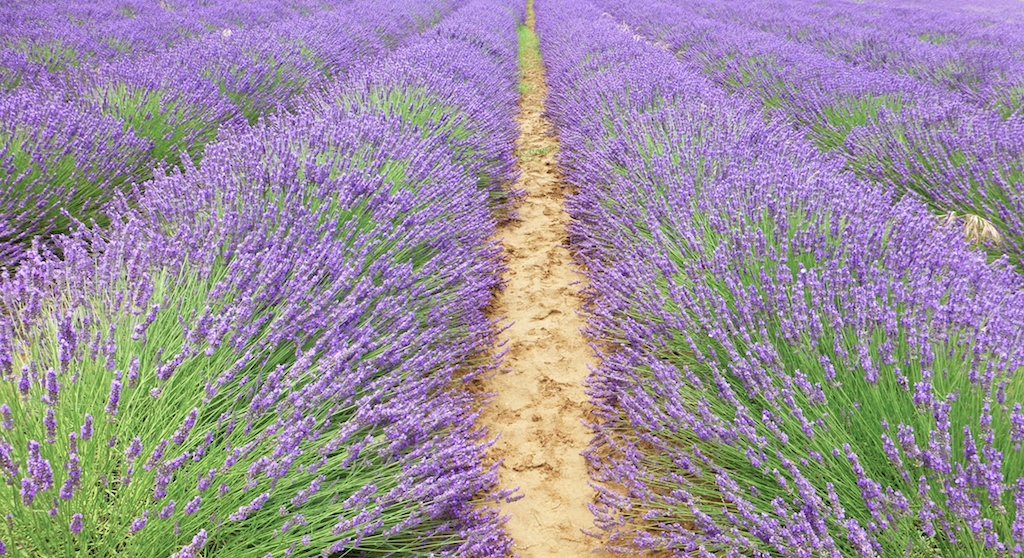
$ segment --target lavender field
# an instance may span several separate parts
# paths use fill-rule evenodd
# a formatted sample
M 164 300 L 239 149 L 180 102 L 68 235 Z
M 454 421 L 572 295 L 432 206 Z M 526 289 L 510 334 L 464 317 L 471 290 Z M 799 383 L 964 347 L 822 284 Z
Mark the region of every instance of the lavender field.
M 633 555 L 691 557 L 1024 557 L 1024 2 L 1008 0 L 269 0 L 0 0 L 0 555 L 22 557 L 532 557 Z

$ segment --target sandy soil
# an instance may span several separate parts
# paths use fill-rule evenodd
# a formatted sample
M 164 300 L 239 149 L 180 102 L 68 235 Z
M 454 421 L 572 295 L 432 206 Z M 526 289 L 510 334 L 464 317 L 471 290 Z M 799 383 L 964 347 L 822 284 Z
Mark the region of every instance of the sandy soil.
M 508 343 L 502 372 L 483 382 L 482 388 L 496 396 L 485 408 L 480 424 L 501 437 L 489 453 L 496 459 L 504 458 L 500 471 L 502 487 L 519 487 L 524 497 L 512 503 L 502 503 L 502 512 L 511 517 L 506 527 L 521 558 L 593 555 L 600 542 L 582 531 L 595 529 L 588 506 L 595 494 L 588 485 L 589 475 L 582 452 L 587 446 L 593 434 L 581 421 L 589 414 L 590 406 L 582 383 L 597 358 L 580 330 L 586 324 L 579 314 L 583 276 L 572 265 L 566 229 L 570 217 L 562 210 L 565 188 L 556 163 L 559 144 L 550 122 L 542 115 L 546 91 L 544 69 L 537 53 L 524 59 L 522 96 L 519 116 L 520 136 L 517 147 L 521 176 L 516 187 L 528 192 L 518 209 L 519 218 L 499 231 L 506 254 L 505 289 L 495 295 L 489 315 L 508 327 L 501 336 Z M 532 9 L 527 24 L 533 29 Z

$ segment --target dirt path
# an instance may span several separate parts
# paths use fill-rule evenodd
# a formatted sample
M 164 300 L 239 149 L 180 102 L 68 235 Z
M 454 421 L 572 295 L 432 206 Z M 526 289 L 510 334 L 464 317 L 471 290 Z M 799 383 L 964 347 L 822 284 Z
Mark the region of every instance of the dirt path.
M 581 454 L 593 435 L 581 422 L 590 408 L 582 383 L 596 359 L 580 329 L 586 322 L 577 312 L 583 298 L 578 294 L 583 276 L 574 271 L 567 245 L 568 216 L 562 209 L 565 190 L 556 162 L 559 145 L 550 121 L 542 116 L 547 91 L 544 70 L 537 47 L 531 0 L 526 28 L 520 34 L 522 80 L 517 151 L 521 174 L 517 187 L 528 193 L 518 209 L 520 219 L 499 231 L 507 256 L 506 288 L 495 297 L 489 315 L 512 323 L 502 336 L 509 344 L 503 367 L 508 370 L 486 381 L 484 389 L 497 395 L 486 408 L 480 422 L 501 437 L 490 453 L 496 458 L 505 458 L 500 471 L 503 487 L 519 486 L 525 498 L 503 505 L 503 513 L 512 517 L 506 526 L 522 558 L 573 557 L 591 555 L 598 542 L 581 531 L 593 529 L 593 517 L 587 506 L 593 498 L 586 463 Z

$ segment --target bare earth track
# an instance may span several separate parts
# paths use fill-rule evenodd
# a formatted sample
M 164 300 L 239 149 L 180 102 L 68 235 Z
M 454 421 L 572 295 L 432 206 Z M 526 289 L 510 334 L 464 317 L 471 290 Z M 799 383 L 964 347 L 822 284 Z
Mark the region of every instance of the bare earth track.
M 582 303 L 580 280 L 584 277 L 573 269 L 566 228 L 570 218 L 562 208 L 566 189 L 556 163 L 559 144 L 550 121 L 542 115 L 547 91 L 543 65 L 536 47 L 532 2 L 528 14 L 528 48 L 522 49 L 521 68 L 520 134 L 516 151 L 521 174 L 517 186 L 528 194 L 518 208 L 520 220 L 511 222 L 499 232 L 506 254 L 505 290 L 497 293 L 489 310 L 490 317 L 512 324 L 504 331 L 508 349 L 504 362 L 505 371 L 485 381 L 484 389 L 497 395 L 484 409 L 480 422 L 500 438 L 489 454 L 504 459 L 500 472 L 503 487 L 519 487 L 525 498 L 502 505 L 502 511 L 511 517 L 506 527 L 521 558 L 571 557 L 592 555 L 599 542 L 582 531 L 593 529 L 593 517 L 587 505 L 594 501 L 585 459 L 580 455 L 593 435 L 581 421 L 591 410 L 583 383 L 596 358 L 581 330 L 586 321 L 577 312 Z

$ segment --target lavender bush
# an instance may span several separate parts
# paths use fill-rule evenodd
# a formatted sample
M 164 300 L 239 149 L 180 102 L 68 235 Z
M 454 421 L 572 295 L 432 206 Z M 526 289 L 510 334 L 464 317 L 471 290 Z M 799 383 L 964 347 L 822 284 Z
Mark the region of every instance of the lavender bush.
M 273 115 L 254 127 L 223 129 L 198 166 L 184 158 L 182 170 L 160 171 L 135 202 L 122 195 L 112 206 L 112 224 L 54 239 L 61 258 L 40 247 L 0 284 L 0 477 L 2 549 L 14 555 L 251 556 L 386 554 L 434 556 L 506 556 L 511 545 L 487 499 L 510 496 L 495 489 L 496 469 L 483 466 L 486 434 L 474 425 L 477 401 L 458 384 L 493 366 L 491 324 L 482 311 L 499 282 L 500 260 L 494 232 L 496 183 L 482 187 L 475 171 L 511 157 L 511 143 L 468 142 L 448 120 L 414 119 L 387 107 L 359 112 L 325 104 L 318 109 Z M 514 50 L 487 50 L 481 46 L 514 44 L 518 10 L 501 1 L 480 0 L 452 15 L 445 35 L 408 48 L 424 56 L 454 48 L 462 40 L 482 47 L 458 49 L 463 67 L 514 68 Z M 514 104 L 492 104 L 494 85 L 512 78 L 466 70 L 479 78 L 480 95 L 435 99 L 442 114 L 484 116 L 484 126 L 513 117 Z M 419 57 L 396 53 L 394 89 L 406 84 L 402 76 Z M 494 28 L 472 24 L 485 11 Z
M 592 332 L 608 350 L 591 380 L 591 393 L 600 410 L 599 434 L 588 456 L 600 480 L 624 489 L 603 488 L 595 512 L 614 549 L 663 548 L 682 556 L 998 556 L 1024 553 L 1023 415 L 1019 373 L 1024 369 L 1024 285 L 1017 273 L 987 260 L 913 198 L 893 203 L 885 189 L 860 181 L 787 127 L 763 121 L 760 105 L 733 98 L 653 44 L 637 40 L 586 2 L 546 0 L 537 3 L 542 51 L 548 64 L 553 113 L 563 142 L 563 161 L 578 192 L 571 198 L 572 236 L 590 273 Z
M 1024 51 L 1024 41 L 1012 22 L 990 13 L 971 13 L 956 9 L 928 10 L 886 6 L 876 3 L 869 8 L 842 0 L 814 3 L 803 0 L 786 0 L 782 2 L 739 2 L 716 0 L 687 0 L 672 3 L 690 11 L 737 27 L 759 29 L 793 42 L 810 45 L 829 56 L 857 66 L 883 69 L 939 85 L 980 106 L 991 106 L 1010 114 L 1018 110 L 1024 75 L 1021 56 Z
M 1023 190 L 1018 176 L 1021 158 L 1019 135 L 1021 116 L 1009 116 L 1003 124 L 997 112 L 976 106 L 967 99 L 911 77 L 880 69 L 856 66 L 824 55 L 818 50 L 760 31 L 700 16 L 678 6 L 656 0 L 637 2 L 598 0 L 613 20 L 621 17 L 632 30 L 678 54 L 680 62 L 691 69 L 709 74 L 720 87 L 759 100 L 769 115 L 791 121 L 822 148 L 846 158 L 851 169 L 863 176 L 894 187 L 894 193 L 917 192 L 940 214 L 983 219 L 995 225 L 1002 241 L 988 244 L 995 257 L 1004 254 L 1020 268 L 1024 257 L 1024 230 L 1018 214 Z
M 313 106 L 341 107 L 353 113 L 384 113 L 394 115 L 437 140 L 444 141 L 456 158 L 476 180 L 478 187 L 489 196 L 488 206 L 497 213 L 507 213 L 511 208 L 511 201 L 520 194 L 507 188 L 515 179 L 514 160 L 510 149 L 518 132 L 514 122 L 507 116 L 517 111 L 516 66 L 517 48 L 515 22 L 506 12 L 495 12 L 483 3 L 461 9 L 462 18 L 444 22 L 420 41 L 384 60 L 381 64 L 353 76 L 345 85 L 328 88 Z M 517 18 L 525 17 L 520 9 Z
M 70 67 L 160 52 L 191 39 L 227 29 L 235 30 L 264 28 L 283 20 L 296 19 L 320 13 L 327 7 L 321 3 L 298 0 L 267 1 L 256 4 L 229 0 L 214 1 L 168 0 L 153 2 L 134 1 L 64 2 L 57 0 L 36 2 L 7 2 L 0 25 L 4 43 L 20 50 L 25 56 L 45 65 L 50 71 L 61 71 Z
M 468 398 L 447 387 L 486 345 L 490 325 L 479 310 L 495 280 L 495 251 L 484 243 L 486 215 L 456 222 L 445 215 L 468 215 L 476 198 L 452 195 L 452 186 L 468 180 L 453 170 L 438 169 L 429 147 L 384 119 L 325 120 L 301 133 L 270 130 L 218 144 L 201 169 L 159 179 L 137 213 L 128 213 L 110 242 L 75 242 L 63 247 L 68 261 L 27 263 L 4 295 L 4 304 L 29 320 L 6 320 L 5 400 L 14 403 L 3 439 L 8 546 L 27 553 L 169 555 L 199 536 L 206 555 L 258 556 L 300 549 L 302 554 L 358 548 L 437 550 L 503 545 L 493 512 L 474 508 L 473 495 L 489 489 L 495 473 L 481 469 L 482 435 L 473 428 Z M 33 275 L 70 284 L 51 294 L 30 296 Z M 77 513 L 85 517 L 82 531 L 65 527 Z M 49 528 L 38 526 L 39 513 L 51 515 Z M 349 133 L 335 140 L 340 125 Z
M 0 267 L 20 261 L 34 236 L 46 236 L 69 231 L 73 219 L 102 218 L 102 206 L 120 189 L 145 176 L 144 168 L 151 144 L 131 131 L 125 131 L 121 123 L 111 118 L 92 114 L 62 100 L 60 92 L 52 89 L 26 89 L 0 93 Z
M 182 154 L 197 163 L 201 161 L 204 147 L 215 139 L 222 126 L 238 126 L 245 123 L 245 117 L 216 83 L 204 77 L 199 69 L 188 63 L 179 52 L 105 65 L 90 79 L 83 79 L 76 85 L 86 105 L 124 123 L 125 127 L 152 142 L 148 157 L 152 165 L 161 164 L 169 166 L 180 166 Z
M 0 266 L 16 265 L 33 238 L 38 237 L 45 243 L 54 234 L 66 233 L 74 221 L 104 220 L 104 206 L 117 191 L 133 193 L 132 186 L 151 177 L 154 166 L 179 166 L 182 155 L 199 164 L 206 145 L 215 140 L 221 129 L 242 126 L 280 108 L 296 112 L 306 103 L 306 94 L 326 89 L 326 77 L 341 78 L 348 69 L 385 54 L 386 50 L 438 22 L 454 5 L 443 2 L 407 2 L 386 11 L 375 10 L 351 18 L 367 6 L 358 2 L 342 10 L 284 12 L 272 18 L 261 16 L 260 7 L 250 7 L 249 27 L 233 25 L 189 40 L 180 39 L 170 49 L 153 46 L 150 53 L 103 57 L 100 62 L 65 71 L 58 76 L 33 77 L 29 61 L 14 67 L 9 81 L 0 70 L 0 81 L 13 90 L 2 98 L 7 107 L 0 116 L 1 139 L 8 168 L 4 207 L 0 212 Z M 56 33 L 67 5 L 48 17 L 45 6 L 27 11 L 18 28 L 26 35 Z M 304 28 L 310 19 L 333 23 L 334 39 L 330 50 L 323 42 L 310 45 Z M 387 33 L 395 44 L 359 44 L 366 33 Z M 92 36 L 91 25 L 71 26 L 80 43 Z M 96 24 L 110 15 L 101 6 L 96 14 L 80 16 Z M 129 19 L 141 25 L 142 12 Z M 17 53 L 6 51 L 13 61 L 18 62 Z

